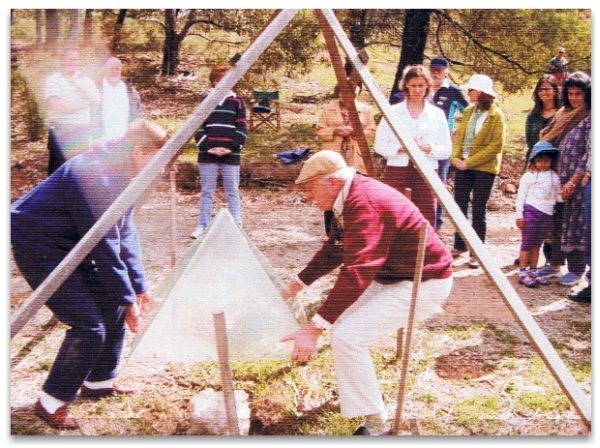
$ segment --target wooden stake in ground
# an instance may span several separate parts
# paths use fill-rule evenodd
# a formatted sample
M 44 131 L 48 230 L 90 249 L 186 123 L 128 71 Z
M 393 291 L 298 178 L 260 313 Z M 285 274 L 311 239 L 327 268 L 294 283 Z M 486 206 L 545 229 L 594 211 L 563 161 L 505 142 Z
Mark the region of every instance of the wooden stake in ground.
M 229 361 L 227 333 L 224 312 L 214 313 L 213 317 L 215 328 L 216 341 L 219 367 L 224 398 L 226 414 L 227 415 L 229 435 L 240 435 L 239 422 L 238 422 L 233 383 Z
M 402 364 L 397 401 L 397 405 L 393 429 L 393 434 L 398 435 L 400 426 L 402 422 L 403 405 L 410 357 L 410 350 L 417 303 L 421 281 L 423 268 L 428 224 L 427 222 L 423 222 L 420 235 L 415 270 L 413 281 L 413 285 L 411 301 L 408 318 L 406 336 L 402 353 Z M 402 328 L 397 331 L 403 332 Z

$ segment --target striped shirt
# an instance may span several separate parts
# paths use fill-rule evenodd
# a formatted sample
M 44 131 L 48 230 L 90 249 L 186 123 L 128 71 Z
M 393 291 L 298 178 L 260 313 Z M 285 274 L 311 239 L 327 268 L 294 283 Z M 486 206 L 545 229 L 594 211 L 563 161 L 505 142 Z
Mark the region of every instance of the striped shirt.
M 198 163 L 222 163 L 236 165 L 241 165 L 241 152 L 247 137 L 247 130 L 246 111 L 245 104 L 242 98 L 231 91 L 213 111 L 195 134 L 195 140 L 199 150 Z M 206 152 L 213 147 L 224 147 L 232 150 L 231 154 L 222 157 L 218 157 Z

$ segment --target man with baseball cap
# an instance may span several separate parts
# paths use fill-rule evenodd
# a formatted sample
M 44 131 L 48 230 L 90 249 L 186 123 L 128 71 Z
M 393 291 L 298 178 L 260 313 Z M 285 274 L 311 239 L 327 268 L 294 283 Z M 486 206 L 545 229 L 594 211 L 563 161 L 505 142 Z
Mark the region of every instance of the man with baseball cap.
M 449 82 L 447 78 L 449 71 L 449 61 L 443 57 L 437 57 L 432 59 L 429 68 L 431 80 L 432 81 L 431 92 L 433 103 L 438 107 L 443 110 L 448 121 L 448 125 L 451 132 L 453 132 L 456 113 L 461 113 L 469 104 L 467 100 L 458 86 Z
M 561 85 L 568 75 L 568 66 L 569 62 L 564 56 L 565 52 L 565 48 L 561 47 L 557 50 L 557 55 L 552 58 L 549 64 L 548 69 L 548 73 L 552 74 Z
M 307 362 L 315 357 L 318 338 L 325 330 L 329 330 L 342 413 L 347 418 L 365 416 L 365 422 L 354 435 L 378 435 L 385 432 L 387 415 L 369 348 L 378 339 L 406 325 L 412 292 L 415 267 L 421 227 L 428 224 L 416 206 L 401 193 L 377 180 L 363 176 L 347 165 L 342 156 L 334 151 L 322 150 L 306 161 L 296 182 L 303 186 L 307 198 L 323 211 L 333 210 L 335 217 L 332 231 L 305 268 L 286 284 L 285 295 L 291 299 L 303 288 L 339 267 L 339 274 L 335 285 L 310 321 L 295 333 L 285 336 L 282 341 L 294 341 L 295 346 L 290 359 L 300 362 Z M 440 306 L 449 295 L 452 285 L 452 259 L 444 244 L 430 227 L 426 235 L 425 257 L 416 316 L 421 319 L 441 310 Z
M 453 134 L 456 115 L 462 113 L 469 104 L 461 90 L 458 86 L 449 82 L 447 78 L 449 70 L 449 63 L 447 59 L 440 56 L 432 59 L 429 68 L 431 83 L 431 99 L 434 105 L 442 109 L 446 117 L 451 134 Z M 438 176 L 442 182 L 446 182 L 449 170 L 450 163 L 449 158 L 444 160 L 438 160 Z M 438 202 L 436 214 L 436 230 L 440 230 L 443 224 L 443 210 Z

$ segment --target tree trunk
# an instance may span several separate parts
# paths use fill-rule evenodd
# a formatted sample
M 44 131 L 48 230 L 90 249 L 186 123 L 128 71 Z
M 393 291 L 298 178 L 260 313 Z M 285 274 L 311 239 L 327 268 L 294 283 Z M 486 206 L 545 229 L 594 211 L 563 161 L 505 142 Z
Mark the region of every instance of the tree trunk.
M 367 21 L 369 10 L 365 9 L 358 9 L 356 10 L 350 10 L 351 24 L 349 30 L 349 39 L 358 53 L 361 60 L 365 65 L 368 61 L 369 57 L 365 50 L 366 37 L 368 33 L 368 26 Z M 353 71 L 352 63 L 346 58 L 344 69 L 348 77 L 350 77 L 353 82 L 358 82 L 360 79 L 357 72 Z
M 69 12 L 70 23 L 69 24 L 68 40 L 69 44 L 77 46 L 79 45 L 79 41 L 81 34 L 80 18 L 81 14 L 79 9 L 71 9 Z
M 60 33 L 60 19 L 59 15 L 58 10 L 54 9 L 45 9 L 46 34 L 45 41 L 48 48 L 52 51 L 56 50 Z
M 176 15 L 177 13 L 175 9 L 165 9 L 165 39 L 163 49 L 162 74 L 163 76 L 170 75 L 174 75 L 179 63 L 179 53 L 181 40 L 176 32 Z
M 85 45 L 92 43 L 93 33 L 93 9 L 86 9 L 85 12 L 83 30 L 83 41 Z
M 429 29 L 430 17 L 433 10 L 421 9 L 410 9 L 406 11 L 402 40 L 401 54 L 390 96 L 390 100 L 399 90 L 398 86 L 405 68 L 410 65 L 419 64 L 423 64 L 424 55 Z
M 121 32 L 127 13 L 127 9 L 120 9 L 114 28 L 114 32 L 112 46 L 112 51 L 115 52 L 119 51 L 121 48 Z
M 41 45 L 44 41 L 44 37 L 43 33 L 44 29 L 44 11 L 41 9 L 36 9 L 35 15 L 36 31 L 36 43 Z M 12 14 L 12 9 L 11 12 Z

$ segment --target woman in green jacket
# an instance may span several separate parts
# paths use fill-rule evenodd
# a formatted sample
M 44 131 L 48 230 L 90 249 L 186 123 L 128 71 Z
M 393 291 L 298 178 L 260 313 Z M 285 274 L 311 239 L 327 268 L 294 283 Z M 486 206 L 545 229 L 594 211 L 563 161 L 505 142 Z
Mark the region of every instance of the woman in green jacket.
M 494 102 L 498 95 L 493 88 L 493 81 L 487 75 L 475 74 L 470 79 L 467 85 L 469 100 L 473 105 L 465 109 L 453 146 L 451 164 L 456 168 L 454 187 L 454 199 L 468 219 L 468 207 L 470 202 L 472 209 L 472 226 L 482 242 L 485 242 L 486 230 L 486 209 L 496 175 L 499 173 L 506 133 L 506 127 L 504 114 Z M 460 235 L 456 232 L 453 252 L 453 256 L 458 256 L 468 249 Z M 471 268 L 479 267 L 477 260 L 471 256 L 469 262 Z

